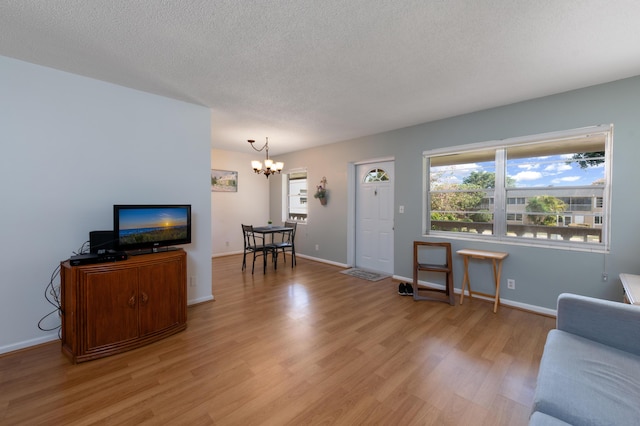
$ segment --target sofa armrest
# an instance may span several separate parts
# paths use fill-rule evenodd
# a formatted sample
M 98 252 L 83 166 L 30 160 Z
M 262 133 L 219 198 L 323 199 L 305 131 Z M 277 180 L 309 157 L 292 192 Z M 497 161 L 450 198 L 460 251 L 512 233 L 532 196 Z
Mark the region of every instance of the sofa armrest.
M 562 293 L 558 298 L 557 319 L 557 329 L 577 335 L 596 342 L 638 355 L 640 355 L 640 307 L 627 304 L 566 293 Z

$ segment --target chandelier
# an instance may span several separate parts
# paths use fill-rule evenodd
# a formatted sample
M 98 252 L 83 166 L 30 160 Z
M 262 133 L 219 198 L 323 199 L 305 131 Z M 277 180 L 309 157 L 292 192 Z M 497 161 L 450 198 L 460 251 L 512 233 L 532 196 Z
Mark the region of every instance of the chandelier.
M 266 148 L 266 158 L 264 162 L 264 170 L 263 165 L 260 161 L 255 160 L 251 162 L 253 170 L 257 174 L 263 173 L 267 178 L 272 174 L 276 173 L 280 173 L 284 166 L 283 162 L 275 162 L 269 158 L 269 153 L 268 138 L 267 136 L 265 145 L 259 149 L 254 146 L 255 140 L 248 140 L 254 150 L 260 152 Z

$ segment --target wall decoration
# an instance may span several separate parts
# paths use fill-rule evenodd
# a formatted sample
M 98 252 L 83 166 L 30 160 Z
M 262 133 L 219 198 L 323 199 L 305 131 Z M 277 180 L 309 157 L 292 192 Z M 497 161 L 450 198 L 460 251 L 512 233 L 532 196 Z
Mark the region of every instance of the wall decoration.
M 238 178 L 238 171 L 233 171 L 211 169 L 211 192 L 237 192 Z
M 320 182 L 320 183 L 321 184 L 316 187 L 316 193 L 314 194 L 314 198 L 316 198 L 320 200 L 321 205 L 326 205 L 327 201 L 327 195 L 326 184 L 327 182 L 326 177 L 323 177 Z

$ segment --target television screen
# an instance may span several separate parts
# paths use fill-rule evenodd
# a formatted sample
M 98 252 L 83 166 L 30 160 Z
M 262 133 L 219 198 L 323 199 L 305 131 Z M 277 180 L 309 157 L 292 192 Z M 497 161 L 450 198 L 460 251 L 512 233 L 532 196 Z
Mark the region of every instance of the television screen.
M 114 230 L 117 248 L 124 251 L 146 249 L 153 252 L 156 248 L 182 244 L 187 244 L 191 242 L 191 205 L 114 205 Z

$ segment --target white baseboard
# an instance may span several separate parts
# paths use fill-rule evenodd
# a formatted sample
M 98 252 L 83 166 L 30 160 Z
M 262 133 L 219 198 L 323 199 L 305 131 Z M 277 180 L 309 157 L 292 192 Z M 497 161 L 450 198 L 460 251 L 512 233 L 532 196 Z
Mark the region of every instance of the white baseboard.
M 557 317 L 557 310 L 551 309 L 510 300 L 500 296 L 500 305 L 504 305 L 548 316 Z M 445 289 L 444 285 L 419 280 L 418 284 L 441 290 Z M 408 278 L 400 276 L 394 275 L 393 279 L 410 283 L 412 282 L 412 278 Z M 494 298 L 479 295 L 475 295 L 472 297 L 494 302 Z M 461 289 L 454 288 L 454 293 L 461 294 Z M 467 290 L 465 296 L 469 295 Z
M 11 352 L 46 343 L 58 340 L 58 331 L 51 333 L 41 337 L 27 340 L 4 346 L 0 346 L 0 354 Z M 550 309 L 514 301 L 501 297 L 499 302 L 503 305 L 512 307 L 544 315 L 555 317 L 557 316 L 557 310 Z M 345 264 L 299 254 L 295 256 L 335 266 L 347 268 L 352 266 Z M 215 300 L 214 294 L 189 300 L 187 305 L 193 305 Z M 419 284 L 439 289 L 444 289 L 443 285 L 423 281 L 419 281 Z M 412 279 L 397 275 L 393 275 L 393 279 L 411 283 Z M 493 298 L 477 295 L 474 297 L 493 302 Z M 454 292 L 458 294 L 462 293 L 460 289 L 454 288 Z M 217 256 L 229 255 L 229 253 Z
M 58 340 L 58 333 L 57 331 L 54 333 L 50 333 L 44 336 L 33 339 L 31 339 L 0 347 L 0 354 L 2 354 L 16 351 L 30 347 Z
M 555 309 L 551 309 L 510 300 L 500 296 L 500 304 L 544 315 L 555 317 L 557 316 L 557 312 Z M 336 262 L 297 253 L 296 256 L 302 258 L 339 267 L 348 268 L 352 267 L 352 265 Z M 444 289 L 443 285 L 436 284 L 427 282 L 419 281 L 419 284 L 432 287 L 439 289 Z M 407 282 L 411 282 L 413 278 L 409 278 L 397 275 L 393 275 L 393 279 Z M 242 254 L 242 251 L 238 252 L 219 254 L 211 257 L 219 257 L 234 254 Z M 479 295 L 475 295 L 474 297 L 490 301 L 494 301 L 494 299 L 492 298 Z M 457 295 L 461 293 L 461 289 L 454 288 L 454 291 Z
M 317 258 L 310 256 L 296 253 L 296 257 L 298 257 L 314 261 L 331 265 L 346 268 L 351 266 L 346 264 L 330 261 L 325 259 Z
M 212 258 L 222 257 L 239 254 L 243 254 L 243 250 L 239 250 L 241 251 L 226 252 L 222 253 L 216 253 L 212 254 Z
M 346 264 L 335 262 L 320 258 L 318 258 L 302 254 L 296 253 L 296 257 L 302 258 L 318 262 L 341 267 L 346 268 L 351 266 Z M 214 254 L 213 253 L 212 258 L 228 256 L 238 254 L 243 254 L 243 251 L 237 251 L 233 252 L 230 252 Z
M 15 343 L 8 345 L 0 346 L 0 354 L 3 354 L 16 351 L 27 348 L 54 341 L 59 340 L 58 335 L 58 331 L 48 334 L 44 336 Z M 214 300 L 216 300 L 212 294 L 208 296 L 202 297 L 194 299 L 188 301 L 188 305 L 193 305 Z
M 188 306 L 206 302 L 210 301 L 215 300 L 215 299 L 214 295 L 209 295 L 207 296 L 206 296 L 194 299 L 188 300 L 187 303 Z

